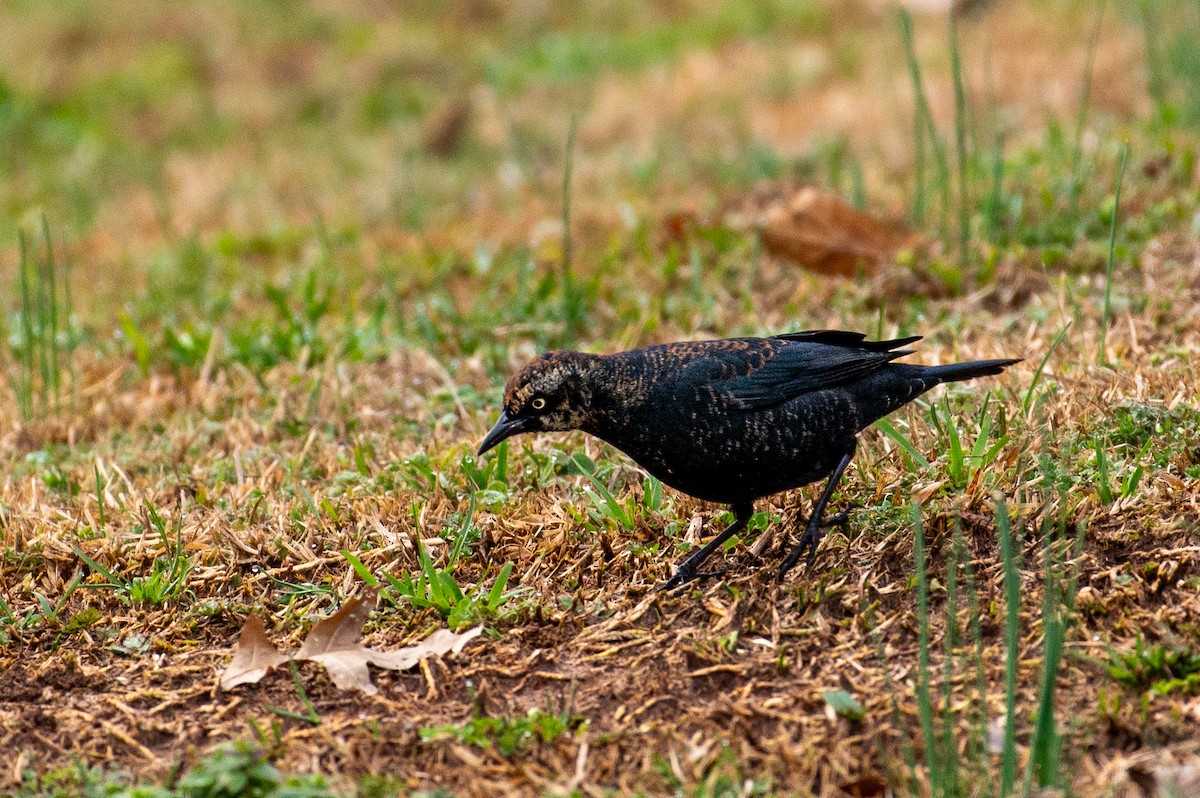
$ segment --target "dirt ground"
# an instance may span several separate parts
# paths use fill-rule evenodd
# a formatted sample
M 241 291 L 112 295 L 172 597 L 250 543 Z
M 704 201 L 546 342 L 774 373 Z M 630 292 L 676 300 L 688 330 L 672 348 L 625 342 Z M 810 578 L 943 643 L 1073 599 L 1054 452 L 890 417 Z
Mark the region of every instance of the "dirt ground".
M 949 393 L 972 436 L 985 387 L 1003 413 L 1009 438 L 993 463 L 959 486 L 948 485 L 943 438 L 916 408 L 894 418 L 932 465 L 916 467 L 889 436 L 870 429 L 834 504 L 858 508 L 825 538 L 813 569 L 776 583 L 775 570 L 817 488 L 763 501 L 768 527 L 717 556 L 726 574 L 678 594 L 654 592 L 686 549 L 721 525 L 721 509 L 668 491 L 663 509 L 634 513 L 631 530 L 588 520 L 587 481 L 564 470 L 565 451 L 617 466 L 603 478 L 627 507 L 641 503 L 644 475 L 626 459 L 583 435 L 543 436 L 513 445 L 506 497 L 477 507 L 478 540 L 455 574 L 460 585 L 486 584 L 512 561 L 513 614 L 486 620 L 486 633 L 461 652 L 404 672 L 372 670 L 378 695 L 338 690 L 316 664 L 297 665 L 303 695 L 286 669 L 227 692 L 217 687 L 248 611 L 260 611 L 275 642 L 295 648 L 310 625 L 363 587 L 342 552 L 353 552 L 374 574 L 415 572 L 419 539 L 440 564 L 469 504 L 456 474 L 492 422 L 500 390 L 480 354 L 460 354 L 448 370 L 439 353 L 402 345 L 378 359 L 281 363 L 258 377 L 242 366 L 139 370 L 115 334 L 75 353 L 78 392 L 72 411 L 27 421 L 7 393 L 0 400 L 0 593 L 14 614 L 0 650 L 0 752 L 0 793 L 76 760 L 166 784 L 228 739 L 254 739 L 284 772 L 322 772 L 348 790 L 370 775 L 394 777 L 393 792 L 444 789 L 455 795 L 639 794 L 873 796 L 928 793 L 918 702 L 920 645 L 911 506 L 920 504 L 929 564 L 931 665 L 938 708 L 948 695 L 953 736 L 980 783 L 999 761 L 988 733 L 1004 716 L 1004 586 L 994 509 L 998 494 L 1011 506 L 1022 560 L 1016 740 L 1027 757 L 1044 660 L 1044 586 L 1057 567 L 1077 588 L 1055 695 L 1064 769 L 1076 795 L 1158 796 L 1200 760 L 1200 699 L 1194 686 L 1162 695 L 1113 680 L 1111 658 L 1140 644 L 1196 650 L 1200 634 L 1200 482 L 1188 472 L 1200 463 L 1200 257 L 1193 204 L 1152 231 L 1122 266 L 1117 310 L 1102 337 L 1104 230 L 1053 264 L 1014 246 L 980 285 L 928 297 L 910 273 L 839 282 L 767 256 L 752 275 L 708 276 L 713 308 L 702 329 L 679 317 L 627 324 L 613 306 L 598 309 L 593 351 L 744 328 L 907 326 L 926 333 L 915 362 L 1020 355 L 1026 362 L 988 384 Z M 642 217 L 704 219 L 759 200 L 746 187 L 694 190 L 666 175 L 649 198 L 620 183 L 616 142 L 647 150 L 665 127 L 691 124 L 701 109 L 770 80 L 776 57 L 750 42 L 682 54 L 667 67 L 601 74 L 581 127 L 576 217 L 585 278 L 607 254 L 635 252 L 617 207 L 627 199 Z M 863 148 L 862 173 L 877 208 L 899 208 L 907 196 L 895 176 L 912 171 L 910 140 L 874 133 L 907 123 L 912 97 L 901 63 L 870 59 L 871 36 L 856 41 L 863 68 L 842 73 L 811 40 L 785 49 L 793 65 L 817 64 L 818 78 L 783 93 L 749 92 L 738 119 L 782 154 L 802 152 L 826 129 Z M 1012 146 L 1041 139 L 1048 119 L 1071 118 L 1087 68 L 1086 7 L 1052 26 L 1003 2 L 963 33 L 974 65 L 988 42 L 998 104 L 1011 109 Z M 303 218 L 309 192 L 332 197 L 337 174 L 294 174 L 295 164 L 234 143 L 212 156 L 177 156 L 166 189 L 179 229 L 253 228 L 264 208 Z M 508 199 L 493 168 L 470 201 L 420 237 L 365 218 L 355 257 L 419 250 L 458 252 L 450 290 L 473 299 L 490 289 L 466 256 L 481 241 L 525 244 L 557 209 L 557 194 L 527 187 Z M 121 276 L 166 237 L 151 189 L 134 187 L 107 195 L 77 249 L 77 279 L 104 303 L 150 284 L 144 275 Z M 1112 20 L 1092 65 L 1094 136 L 1122 135 L 1145 113 L 1140 32 Z M 483 717 L 517 719 L 536 709 L 567 718 L 567 732 L 508 753 L 422 730 Z M 122 575 L 143 574 L 171 552 L 176 522 L 190 567 L 184 592 L 161 604 L 133 603 L 85 566 L 79 552 Z M 385 601 L 365 629 L 369 646 L 396 649 L 445 625 L 439 613 Z M 480 100 L 471 125 L 482 142 L 503 141 L 506 123 L 534 120 L 547 99 L 534 88 L 501 108 Z M 929 63 L 932 115 L 948 125 L 954 106 L 938 26 L 921 26 L 917 44 Z M 1167 194 L 1154 172 L 1160 148 L 1150 142 L 1132 158 L 1126 214 L 1137 218 Z M 1131 439 L 1114 481 L 1146 466 L 1124 496 L 1103 500 L 1091 446 L 1113 444 L 1111 428 Z M 346 192 L 363 198 L 387 148 L 364 139 Z M 228 103 L 268 115 L 270 90 L 309 68 L 301 61 Z M 732 135 L 722 120 L 694 127 L 696 149 L 719 149 Z M 423 454 L 452 480 L 406 481 L 405 462 Z M 854 8 L 872 35 L 896 36 L 892 23 L 869 4 Z M 843 690 L 862 704 L 860 720 L 835 712 L 825 693 Z M 958 610 L 947 613 L 948 562 L 958 558 Z M 243 168 L 260 180 L 256 191 L 224 192 Z M 684 278 L 632 275 L 660 295 Z M 982 107 L 989 91 L 982 74 L 969 74 L 969 95 Z M 510 360 L 516 366 L 533 345 L 516 330 Z M 153 529 L 147 506 L 171 522 L 166 542 Z M 735 282 L 746 279 L 754 312 L 744 312 Z M 332 207 L 330 217 L 352 217 L 366 202 Z M 371 479 L 348 479 L 361 452 Z M 665 261 L 662 228 L 655 226 L 650 246 Z M 959 634 L 946 657 L 948 615 Z M 532 473 L 557 456 L 547 480 Z M 386 278 L 362 277 L 367 295 Z M 0 274 L 16 274 L 15 249 Z M 1194 176 L 1180 194 L 1196 199 Z

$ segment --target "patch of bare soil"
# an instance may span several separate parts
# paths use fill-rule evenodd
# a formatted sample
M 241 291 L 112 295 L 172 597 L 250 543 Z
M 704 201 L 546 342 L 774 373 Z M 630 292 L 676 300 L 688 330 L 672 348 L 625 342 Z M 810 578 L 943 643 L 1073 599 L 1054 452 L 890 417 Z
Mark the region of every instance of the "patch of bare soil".
M 786 549 L 778 535 L 760 559 L 742 547 L 727 555 L 725 582 L 675 597 L 650 591 L 667 572 L 665 557 L 642 565 L 624 554 L 609 562 L 594 541 L 576 540 L 540 553 L 542 580 L 523 569 L 522 587 L 544 594 L 565 589 L 552 575 L 584 560 L 559 604 L 572 603 L 570 610 L 541 610 L 446 661 L 435 658 L 413 673 L 372 672 L 379 694 L 336 690 L 322 670 L 301 663 L 300 676 L 321 720 L 316 726 L 270 714 L 270 707 L 304 711 L 296 689 L 286 674 L 221 693 L 216 686 L 241 622 L 235 615 L 141 610 L 127 612 L 112 645 L 143 636 L 146 650 L 122 655 L 83 636 L 40 634 L 5 650 L 0 695 L 4 750 L 27 752 L 42 768 L 79 758 L 97 764 L 121 763 L 143 777 L 161 777 L 179 762 L 191 762 L 217 741 L 251 734 L 250 723 L 281 728 L 276 750 L 283 766 L 346 775 L 401 774 L 412 787 L 445 786 L 462 795 L 538 794 L 560 789 L 664 792 L 671 777 L 690 784 L 729 764 L 727 747 L 746 774 L 771 779 L 776 789 L 835 795 L 839 786 L 895 770 L 919 727 L 912 698 L 917 651 L 910 534 L 903 530 L 882 539 L 852 534 L 831 533 L 812 573 L 775 585 L 771 563 Z M 1074 741 L 1067 754 L 1083 783 L 1099 778 L 1115 760 L 1148 750 L 1196 755 L 1197 705 L 1169 701 L 1102 711 L 1100 695 L 1121 693 L 1099 666 L 1113 641 L 1193 639 L 1200 626 L 1200 597 L 1193 585 L 1200 566 L 1200 508 L 1192 491 L 1145 513 L 1141 507 L 1092 521 L 1078 569 L 1080 615 L 1059 682 L 1059 710 Z M 506 756 L 449 739 L 421 740 L 419 729 L 484 715 L 509 718 L 547 707 L 587 719 L 586 730 Z M 967 512 L 963 529 L 978 595 L 990 718 L 1000 711 L 1003 654 L 1002 591 L 994 531 L 983 516 Z M 1022 529 L 1027 567 L 1022 573 L 1025 613 L 1018 729 L 1027 732 L 1040 658 L 1041 534 L 1032 522 Z M 391 612 L 378 617 L 366 642 L 379 649 L 405 643 L 416 626 Z M 867 716 L 857 724 L 830 713 L 821 693 L 844 688 L 863 704 Z M 926 523 L 932 563 L 945 562 L 953 525 L 942 515 Z M 969 671 L 953 685 L 962 740 L 979 725 L 968 713 L 973 687 Z M 226 577 L 196 585 L 207 595 L 230 598 L 259 592 Z M 934 588 L 934 651 L 941 651 L 945 603 Z M 528 537 L 504 545 L 533 549 L 539 541 Z M 899 702 L 901 727 L 893 719 L 892 700 Z M 934 567 L 934 584 L 947 576 Z

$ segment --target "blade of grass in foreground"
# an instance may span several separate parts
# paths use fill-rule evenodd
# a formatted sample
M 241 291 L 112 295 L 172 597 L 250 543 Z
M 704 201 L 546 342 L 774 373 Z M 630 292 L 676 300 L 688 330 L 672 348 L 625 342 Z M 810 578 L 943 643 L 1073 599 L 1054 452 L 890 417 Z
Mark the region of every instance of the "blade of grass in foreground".
M 937 752 L 938 747 L 933 724 L 933 700 L 930 679 L 930 641 L 928 584 L 925 545 L 919 505 L 913 505 L 915 580 L 917 599 L 918 647 L 918 677 L 916 689 L 916 698 L 928 773 L 931 784 L 936 785 L 941 783 Z
M 944 638 L 943 689 L 941 784 L 941 794 L 947 796 L 960 794 L 958 748 L 956 734 L 957 726 L 956 722 L 957 713 L 954 708 L 954 683 L 955 649 L 958 644 L 959 633 L 957 613 L 958 598 L 957 593 L 958 553 L 956 547 L 951 546 L 950 555 L 946 564 L 946 601 Z
M 1005 602 L 1005 710 L 1003 738 L 1001 753 L 1000 796 L 1010 796 L 1016 781 L 1017 761 L 1015 742 L 1015 711 L 1018 656 L 1018 634 L 1020 607 L 1020 582 L 1018 556 L 1013 542 L 1007 505 L 1002 497 L 996 496 L 996 525 L 1002 564 Z

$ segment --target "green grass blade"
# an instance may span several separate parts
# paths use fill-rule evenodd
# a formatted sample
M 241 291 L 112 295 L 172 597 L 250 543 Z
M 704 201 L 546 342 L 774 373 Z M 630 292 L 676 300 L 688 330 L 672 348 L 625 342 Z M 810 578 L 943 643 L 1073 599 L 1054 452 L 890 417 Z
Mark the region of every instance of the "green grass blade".
M 925 171 L 925 123 L 921 108 L 924 97 L 924 90 L 919 63 L 916 57 L 911 16 L 905 8 L 898 8 L 898 15 L 909 73 L 915 100 L 917 106 L 914 110 L 913 121 L 915 191 L 912 213 L 913 224 L 920 225 L 924 223 L 927 200 L 927 191 Z
M 88 556 L 77 547 L 72 545 L 71 548 L 94 572 L 101 574 L 104 578 L 108 580 L 108 584 L 93 585 L 90 587 L 107 587 L 127 589 L 128 583 L 100 564 Z
M 50 390 L 54 409 L 58 409 L 61 385 L 61 362 L 58 341 L 58 294 L 57 263 L 48 222 L 43 214 L 42 219 L 42 229 L 46 254 L 45 264 L 46 284 L 46 291 L 49 296 L 46 338 L 49 345 L 50 377 Z
M 1107 0 L 1100 0 L 1095 21 L 1089 39 L 1086 63 L 1081 88 L 1072 153 L 1072 160 L 1069 177 L 1069 215 L 1073 222 L 1078 220 L 1078 205 L 1081 193 L 1082 181 L 1081 171 L 1083 138 L 1090 109 L 1090 100 L 1094 61 L 1107 2 Z
M 943 666 L 942 761 L 942 795 L 958 795 L 958 754 L 956 728 L 957 714 L 954 709 L 954 655 L 959 636 L 957 609 L 957 592 L 958 552 L 952 545 L 946 567 L 946 600 L 943 654 L 944 658 Z
M 1103 505 L 1108 506 L 1112 504 L 1114 498 L 1107 455 L 1102 442 L 1098 440 L 1095 443 L 1096 465 L 1096 486 L 1099 499 Z
M 460 528 L 455 540 L 447 565 L 447 570 L 453 571 L 465 547 L 466 541 L 471 529 L 476 509 L 476 491 L 470 491 L 467 516 Z
M 958 191 L 959 261 L 960 268 L 966 268 L 970 247 L 970 223 L 971 215 L 968 178 L 968 151 L 967 130 L 969 109 L 966 96 L 961 54 L 957 29 L 957 13 L 952 6 L 948 14 L 948 34 L 954 95 L 954 120 Z
M 1044 659 L 1036 715 L 1036 721 L 1030 745 L 1030 758 L 1027 765 L 1026 778 L 1027 792 L 1030 774 L 1035 776 L 1039 787 L 1053 787 L 1058 783 L 1059 737 L 1056 729 L 1055 706 L 1055 687 L 1065 643 L 1065 623 L 1062 616 L 1061 587 L 1061 570 L 1056 562 L 1047 566 L 1046 572 L 1043 614 L 1044 620 Z M 1048 547 L 1046 557 L 1052 557 Z
M 911 17 L 906 9 L 900 8 L 898 12 L 907 63 L 909 68 L 910 78 L 913 84 L 917 126 L 928 134 L 933 153 L 937 179 L 937 186 L 941 200 L 940 209 L 940 234 L 943 239 L 947 238 L 949 224 L 950 198 L 950 185 L 948 155 L 938 134 L 926 93 L 913 39 L 913 30 Z M 918 134 L 918 141 L 924 141 L 924 134 Z
M 966 482 L 967 472 L 965 461 L 965 454 L 959 432 L 947 399 L 940 407 L 945 416 L 943 425 L 949 444 L 949 463 L 948 470 L 952 481 L 961 488 Z M 939 412 L 935 408 L 935 413 Z
M 487 610 L 494 613 L 499 608 L 503 601 L 505 589 L 514 567 L 514 563 L 510 561 L 505 563 L 500 572 L 497 576 L 488 594 L 486 604 Z
M 1052 343 L 1043 356 L 1031 380 L 1022 405 L 1023 412 L 1027 417 L 1031 408 L 1035 390 L 1041 379 L 1050 358 L 1064 339 L 1073 322 L 1069 320 L 1058 333 Z
M 352 568 L 361 580 L 369 586 L 374 586 L 380 584 L 380 582 L 357 556 L 347 550 L 342 549 L 340 553 L 350 564 Z
M 573 277 L 573 239 L 571 233 L 571 191 L 575 142 L 578 124 L 578 115 L 572 114 L 568 128 L 564 157 L 561 210 L 562 238 L 562 254 L 561 267 L 562 311 L 568 342 L 574 341 L 580 322 Z
M 1003 202 L 1003 186 L 1005 169 L 1004 154 L 1004 136 L 1000 126 L 991 67 L 991 50 L 989 44 L 984 51 L 988 121 L 991 147 L 990 162 L 990 188 L 985 208 L 984 233 L 985 240 L 994 244 L 999 243 L 1000 237 L 999 232 Z
M 1115 245 L 1122 186 L 1130 149 L 1128 143 L 1122 145 L 1120 162 L 1114 195 L 1114 201 L 1110 223 L 1107 257 L 1104 302 L 1099 339 L 1098 364 L 1102 366 L 1108 365 L 1107 350 L 1107 337 L 1111 314 L 1112 285 L 1115 259 Z
M 19 266 L 20 303 L 22 346 L 21 359 L 24 376 L 22 389 L 22 405 L 23 417 L 28 420 L 32 417 L 34 381 L 34 362 L 36 358 L 34 327 L 34 306 L 30 282 L 30 272 L 34 267 L 31 263 L 30 247 L 23 230 L 18 230 L 20 257 Z
M 930 672 L 930 621 L 926 553 L 919 506 L 914 506 L 914 539 L 915 585 L 917 593 L 918 649 L 918 679 L 916 697 L 928 771 L 931 783 L 935 785 L 943 783 L 937 755 L 938 742 L 935 736 L 933 720 L 933 701 Z
M 930 465 L 928 460 L 905 435 L 901 432 L 887 419 L 881 419 L 875 422 L 875 426 L 898 445 L 913 465 L 918 466 L 923 469 L 928 469 Z
M 1002 497 L 996 497 L 996 525 L 1002 566 L 1005 601 L 1005 711 L 1003 740 L 1000 759 L 1000 796 L 1011 796 L 1016 781 L 1017 759 L 1015 740 L 1015 713 L 1018 667 L 1018 643 L 1020 612 L 1020 588 L 1019 555 L 1013 541 L 1011 524 L 1006 503 Z

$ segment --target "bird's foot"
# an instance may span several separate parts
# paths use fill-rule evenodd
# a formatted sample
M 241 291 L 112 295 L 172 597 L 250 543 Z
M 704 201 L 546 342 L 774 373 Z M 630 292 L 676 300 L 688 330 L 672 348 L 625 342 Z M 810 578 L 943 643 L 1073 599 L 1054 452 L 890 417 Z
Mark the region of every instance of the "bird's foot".
M 806 567 L 811 569 L 822 536 L 821 529 L 848 523 L 849 519 L 849 509 L 820 519 L 809 519 L 804 532 L 799 542 L 792 550 L 782 563 L 778 574 L 778 580 L 782 581 L 786 575 L 799 561 L 807 550 L 808 554 Z
M 727 569 L 721 569 L 710 571 L 697 571 L 694 566 L 690 566 L 685 561 L 668 580 L 655 588 L 655 592 L 666 592 L 682 586 L 690 582 L 695 581 L 721 577 L 727 573 Z
M 806 551 L 809 551 L 809 566 L 815 556 L 816 549 L 821 537 L 820 525 L 811 521 L 806 526 L 805 532 L 798 543 L 791 551 L 781 564 L 778 576 L 778 581 L 783 581 L 786 575 L 799 561 Z
M 849 510 L 844 510 L 840 512 L 822 519 L 819 525 L 820 528 L 826 528 L 845 524 L 849 522 Z

